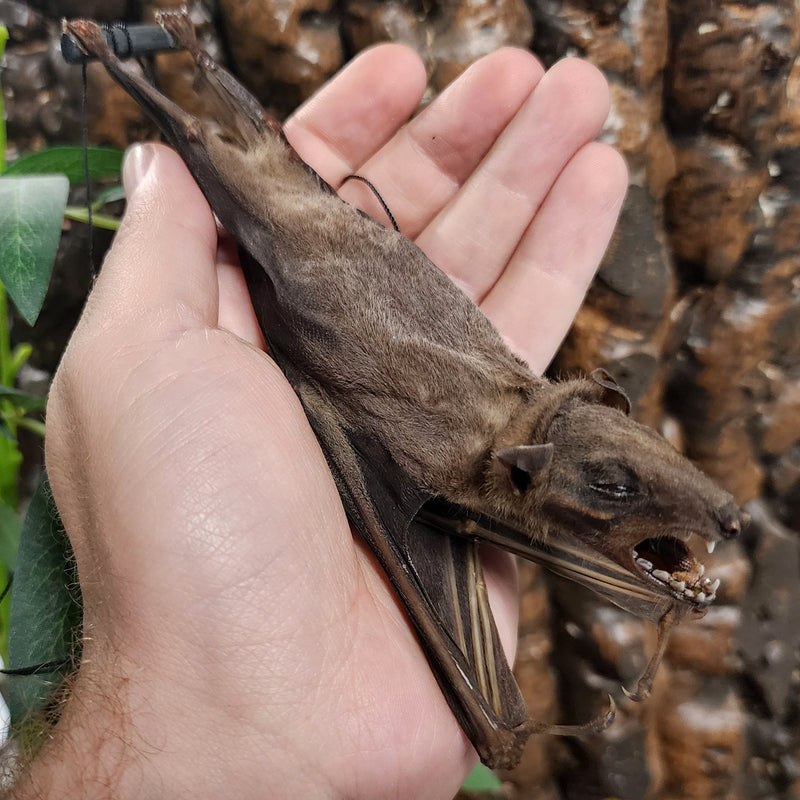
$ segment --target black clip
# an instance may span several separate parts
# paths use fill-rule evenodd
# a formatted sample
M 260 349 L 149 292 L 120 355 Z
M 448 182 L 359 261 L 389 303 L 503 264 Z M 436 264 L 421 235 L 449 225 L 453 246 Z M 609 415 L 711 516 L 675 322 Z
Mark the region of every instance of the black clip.
M 101 26 L 103 35 L 107 44 L 119 59 L 127 59 L 161 51 L 178 50 L 173 37 L 162 26 L 146 24 L 127 24 L 122 21 Z M 70 64 L 80 64 L 95 59 L 85 53 L 79 44 L 71 34 L 63 32 L 61 36 L 61 50 L 63 58 Z

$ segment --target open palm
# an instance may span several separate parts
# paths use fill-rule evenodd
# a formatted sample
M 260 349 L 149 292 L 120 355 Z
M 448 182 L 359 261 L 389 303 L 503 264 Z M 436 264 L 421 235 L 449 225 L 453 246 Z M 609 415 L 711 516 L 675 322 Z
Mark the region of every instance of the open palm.
M 47 464 L 58 505 L 75 550 L 85 605 L 85 655 L 69 702 L 40 769 L 53 769 L 69 745 L 92 757 L 74 776 L 74 787 L 90 798 L 92 787 L 115 786 L 114 796 L 451 797 L 475 758 L 439 690 L 397 600 L 368 551 L 352 536 L 330 473 L 297 399 L 265 351 L 229 240 L 220 238 L 210 209 L 177 156 L 160 145 L 134 150 L 124 165 L 129 210 L 54 382 L 48 411 Z M 562 339 L 606 246 L 624 193 L 626 172 L 616 152 L 593 141 L 607 113 L 607 88 L 596 70 L 577 60 L 562 62 L 546 74 L 530 53 L 501 50 L 478 62 L 421 114 L 404 126 L 424 91 L 425 73 L 417 56 L 402 46 L 384 45 L 364 53 L 287 122 L 287 136 L 306 161 L 335 187 L 354 172 L 376 184 L 400 227 L 484 309 L 516 351 L 541 371 Z M 517 601 L 507 561 L 496 557 L 490 564 L 497 624 L 511 645 Z M 381 219 L 382 211 L 364 185 L 350 180 L 341 189 L 342 196 Z

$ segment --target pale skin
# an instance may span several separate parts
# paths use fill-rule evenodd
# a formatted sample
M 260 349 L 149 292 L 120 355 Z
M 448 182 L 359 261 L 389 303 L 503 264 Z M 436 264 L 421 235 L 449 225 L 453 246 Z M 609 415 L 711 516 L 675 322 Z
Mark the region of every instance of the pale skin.
M 129 210 L 53 383 L 47 417 L 47 464 L 57 503 L 76 554 L 85 607 L 84 657 L 55 735 L 12 790 L 12 797 L 152 798 L 450 798 L 475 762 L 475 754 L 449 711 L 397 600 L 368 551 L 351 532 L 326 464 L 297 399 L 264 349 L 229 239 L 219 236 L 213 215 L 179 158 L 163 146 L 147 146 L 130 151 L 123 168 Z M 404 126 L 424 91 L 425 72 L 415 53 L 399 45 L 383 45 L 361 55 L 289 120 L 286 134 L 305 160 L 336 187 L 349 172 L 365 176 L 378 187 L 404 231 L 480 305 L 510 343 L 538 371 L 546 366 L 572 320 L 611 235 L 627 183 L 623 160 L 612 148 L 593 142 L 608 111 L 608 89 L 597 70 L 578 59 L 561 62 L 547 73 L 528 52 L 501 50 L 480 60 L 418 117 Z M 495 554 L 487 559 L 495 615 L 509 650 L 513 649 L 517 600 L 511 564 Z M 343 185 L 341 195 L 380 217 L 380 209 L 362 183 Z

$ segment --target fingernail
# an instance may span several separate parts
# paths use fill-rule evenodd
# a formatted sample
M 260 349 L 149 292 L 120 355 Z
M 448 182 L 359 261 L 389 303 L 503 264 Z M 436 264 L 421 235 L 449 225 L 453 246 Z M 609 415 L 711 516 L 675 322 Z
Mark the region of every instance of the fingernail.
M 130 200 L 137 188 L 143 181 L 154 160 L 155 152 L 155 147 L 149 143 L 132 145 L 127 151 L 124 158 L 122 174 L 126 197 Z

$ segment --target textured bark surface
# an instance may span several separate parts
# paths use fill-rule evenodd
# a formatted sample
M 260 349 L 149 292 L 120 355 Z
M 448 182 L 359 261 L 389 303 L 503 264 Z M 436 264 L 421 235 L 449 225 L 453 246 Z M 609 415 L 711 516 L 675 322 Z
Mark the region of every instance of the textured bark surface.
M 478 57 L 502 45 L 529 47 L 548 64 L 566 55 L 581 55 L 603 68 L 611 86 L 612 110 L 602 136 L 626 154 L 632 182 L 617 235 L 553 368 L 559 374 L 605 366 L 628 389 L 639 417 L 659 430 L 749 507 L 754 522 L 742 541 L 724 544 L 707 561 L 709 573 L 722 579 L 718 600 L 705 618 L 676 630 L 649 703 L 632 704 L 618 688 L 634 681 L 655 644 L 654 629 L 579 588 L 547 578 L 538 567 L 524 564 L 519 656 L 516 671 L 532 714 L 539 719 L 578 721 L 593 715 L 609 691 L 619 704 L 618 722 L 605 734 L 578 740 L 535 737 L 501 795 L 510 798 L 699 800 L 800 797 L 800 172 L 800 10 L 793 0 L 729 3 L 712 0 L 415 0 L 407 3 L 369 0 L 196 0 L 189 5 L 206 47 L 232 67 L 268 107 L 285 114 L 359 50 L 381 40 L 404 41 L 417 49 L 429 69 L 429 99 Z M 30 3 L 0 0 L 0 17 L 12 32 L 3 73 L 11 154 L 80 140 L 80 74 L 62 64 L 54 44 L 58 16 L 79 14 L 137 21 L 178 2 Z M 34 332 L 39 363 L 52 368 L 86 282 L 81 230 L 74 228 L 62 247 L 51 309 Z M 95 68 L 89 70 L 91 140 L 123 146 L 151 131 L 138 109 Z M 154 67 L 162 84 L 179 84 L 185 61 L 160 58 Z

